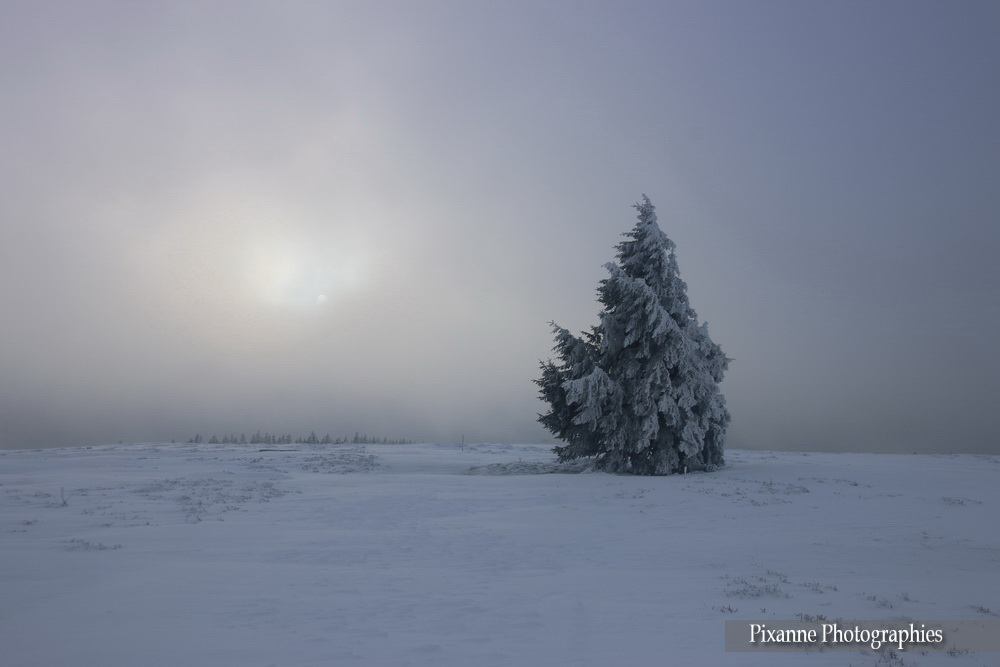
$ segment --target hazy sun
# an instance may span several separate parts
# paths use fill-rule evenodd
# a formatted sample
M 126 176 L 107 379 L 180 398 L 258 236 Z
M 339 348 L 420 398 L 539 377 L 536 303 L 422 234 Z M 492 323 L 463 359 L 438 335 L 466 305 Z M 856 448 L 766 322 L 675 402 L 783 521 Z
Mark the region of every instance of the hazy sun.
M 322 243 L 310 243 L 304 240 L 284 238 L 272 238 L 256 241 L 249 252 L 249 270 L 253 290 L 265 303 L 278 307 L 300 309 L 312 309 L 328 307 L 339 298 L 356 289 L 362 280 L 361 259 L 357 253 L 352 254 L 343 249 Z

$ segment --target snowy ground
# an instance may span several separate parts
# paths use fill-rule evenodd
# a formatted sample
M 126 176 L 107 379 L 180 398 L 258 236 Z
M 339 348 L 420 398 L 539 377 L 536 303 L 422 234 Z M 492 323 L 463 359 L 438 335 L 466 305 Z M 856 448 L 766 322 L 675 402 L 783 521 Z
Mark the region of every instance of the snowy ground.
M 0 453 L 0 665 L 19 665 L 839 665 L 996 665 L 1000 654 L 841 653 L 745 654 L 723 652 L 724 620 L 823 617 L 830 619 L 990 619 L 1000 617 L 1000 457 L 729 452 L 729 467 L 716 473 L 646 479 L 558 469 L 547 447 L 532 445 L 450 445 L 286 446 L 299 451 L 260 451 L 258 446 L 147 444 Z

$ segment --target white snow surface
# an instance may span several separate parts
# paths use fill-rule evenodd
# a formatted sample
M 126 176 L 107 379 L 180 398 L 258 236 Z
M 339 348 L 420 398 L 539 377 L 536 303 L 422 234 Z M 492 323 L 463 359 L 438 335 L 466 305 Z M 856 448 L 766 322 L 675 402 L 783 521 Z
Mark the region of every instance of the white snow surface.
M 548 445 L 407 445 L 279 446 L 270 451 L 247 445 L 133 444 L 102 447 L 0 452 L 0 661 L 1 665 L 633 665 L 994 665 L 998 654 L 899 653 L 888 662 L 884 654 L 853 652 L 744 654 L 724 652 L 724 620 L 796 620 L 799 614 L 837 619 L 983 619 L 1000 614 L 1000 457 L 971 455 L 882 455 L 728 451 L 728 467 L 713 473 L 644 478 L 588 472 L 585 465 L 558 465 Z

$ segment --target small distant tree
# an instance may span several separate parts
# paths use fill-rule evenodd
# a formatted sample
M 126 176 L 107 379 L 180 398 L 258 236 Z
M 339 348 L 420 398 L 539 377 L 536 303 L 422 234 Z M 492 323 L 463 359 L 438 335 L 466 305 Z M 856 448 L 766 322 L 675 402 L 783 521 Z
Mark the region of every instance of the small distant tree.
M 597 468 L 610 471 L 656 476 L 689 470 L 711 470 L 724 465 L 725 432 L 731 418 L 718 386 L 730 361 L 708 335 L 707 324 L 700 324 L 687 296 L 687 287 L 680 277 L 672 241 L 659 229 L 653 203 L 643 194 L 643 202 L 636 204 L 638 223 L 617 246 L 617 261 L 604 265 L 610 275 L 599 283 L 598 294 L 602 307 L 599 324 L 581 338 L 552 323 L 557 360 L 541 363 L 540 395 L 550 408 L 538 421 L 566 444 L 554 449 L 561 461 L 595 455 Z

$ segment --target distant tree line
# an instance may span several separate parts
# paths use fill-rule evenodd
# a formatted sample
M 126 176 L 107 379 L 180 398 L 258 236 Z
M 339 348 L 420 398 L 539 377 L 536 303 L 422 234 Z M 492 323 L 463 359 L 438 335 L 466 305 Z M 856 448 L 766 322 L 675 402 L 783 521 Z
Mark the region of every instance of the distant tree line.
M 356 432 L 351 438 L 339 437 L 335 439 L 328 434 L 320 438 L 313 430 L 308 436 L 294 438 L 289 434 L 274 434 L 266 432 L 262 433 L 258 430 L 251 437 L 242 432 L 239 436 L 233 434 L 225 435 L 220 438 L 213 434 L 206 441 L 200 433 L 187 440 L 188 444 L 197 444 L 201 443 L 214 444 L 280 445 L 300 444 L 319 445 L 365 444 L 413 444 L 413 441 L 402 439 L 379 438 Z

